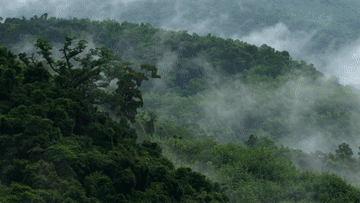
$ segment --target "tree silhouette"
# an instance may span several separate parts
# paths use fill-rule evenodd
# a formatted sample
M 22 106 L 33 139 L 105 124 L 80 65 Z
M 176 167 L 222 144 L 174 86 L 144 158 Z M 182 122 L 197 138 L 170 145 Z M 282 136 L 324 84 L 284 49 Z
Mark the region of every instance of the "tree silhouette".
M 352 158 L 350 157 L 354 154 L 353 153 L 351 149 L 348 144 L 344 143 L 341 144 L 337 147 L 340 148 L 336 150 L 336 154 L 341 155 L 339 154 L 344 153 L 344 155 L 348 158 Z
M 145 129 L 147 134 L 150 134 L 151 136 L 153 135 L 155 130 L 154 125 L 156 123 L 157 119 L 157 114 L 156 116 L 155 111 L 148 111 L 149 117 L 150 115 L 150 119 L 149 121 L 145 123 L 145 127 L 146 127 Z
M 248 137 L 250 138 L 245 142 L 246 146 L 250 147 L 251 146 L 255 146 L 257 144 L 258 138 L 252 134 Z
M 86 99 L 95 104 L 109 104 L 111 109 L 116 111 L 121 118 L 121 123 L 125 124 L 129 121 L 134 123 L 137 108 L 144 106 L 141 93 L 139 89 L 143 80 L 148 80 L 148 78 L 144 73 L 138 72 L 128 66 L 134 63 L 124 61 L 121 65 L 114 62 L 123 60 L 105 47 L 90 49 L 90 53 L 86 54 L 86 58 L 75 57 L 86 48 L 85 44 L 87 40 L 80 40 L 73 50 L 69 48 L 75 37 L 66 37 L 64 48 L 59 50 L 64 54 L 65 61 L 61 60 L 54 61 L 51 57 L 51 52 L 52 46 L 48 40 L 39 38 L 35 45 L 42 50 L 36 53 L 43 55 L 51 69 L 58 74 L 54 78 L 55 83 L 58 88 L 65 89 L 71 88 L 75 89 L 79 89 L 86 95 Z M 118 87 L 114 93 L 107 94 L 97 87 L 108 87 L 110 82 L 115 78 L 119 79 L 117 83 Z M 32 65 L 24 53 L 20 53 L 19 57 L 28 68 L 36 68 L 42 66 L 41 62 L 35 62 L 32 56 L 33 63 Z M 148 64 L 142 64 L 141 68 L 151 72 L 151 78 L 161 78 L 157 74 L 157 70 L 155 66 Z M 81 63 L 81 68 L 73 69 L 73 65 L 69 62 L 71 58 Z M 90 60 L 93 55 L 99 56 L 99 59 L 92 61 Z M 107 78 L 101 77 L 100 72 L 104 73 Z M 96 85 L 96 82 L 100 80 L 106 81 Z

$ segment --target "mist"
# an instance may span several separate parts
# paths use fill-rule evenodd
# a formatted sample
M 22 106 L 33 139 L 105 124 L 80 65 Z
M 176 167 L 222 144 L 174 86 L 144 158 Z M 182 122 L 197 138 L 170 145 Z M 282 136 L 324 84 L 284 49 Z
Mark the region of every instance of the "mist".
M 352 13 L 355 17 L 359 11 L 348 6 L 341 9 L 330 5 L 323 5 L 322 10 L 313 11 L 314 5 L 318 3 L 309 4 L 306 10 L 297 9 L 297 6 L 304 6 L 305 2 L 286 7 L 289 15 L 295 16 L 300 24 L 306 21 L 312 21 L 315 27 L 311 30 L 296 26 L 288 25 L 283 21 L 266 23 L 259 28 L 249 14 L 247 19 L 238 19 L 240 24 L 228 24 L 228 20 L 234 20 L 240 12 L 251 12 L 249 5 L 256 6 L 252 1 L 239 1 L 233 0 L 225 4 L 214 1 L 161 0 L 95 1 L 44 1 L 22 1 L 4 0 L 0 9 L 0 16 L 4 18 L 20 18 L 24 16 L 28 19 L 33 16 L 48 13 L 49 17 L 68 19 L 76 18 L 81 19 L 87 18 L 93 21 L 101 21 L 105 19 L 111 19 L 120 22 L 126 21 L 140 24 L 149 22 L 152 26 L 168 30 L 180 31 L 185 30 L 190 34 L 196 33 L 201 36 L 206 36 L 209 32 L 213 36 L 243 41 L 258 46 L 265 44 L 279 51 L 287 50 L 290 54 L 291 58 L 298 61 L 302 60 L 324 73 L 326 77 L 319 79 L 315 84 L 309 83 L 307 77 L 289 81 L 282 87 L 272 92 L 262 92 L 247 86 L 238 81 L 228 81 L 222 85 L 220 89 L 212 87 L 188 100 L 200 101 L 198 105 L 199 111 L 204 112 L 203 117 L 197 120 L 189 118 L 192 122 L 197 122 L 210 134 L 216 132 L 216 127 L 226 134 L 234 133 L 245 138 L 250 135 L 243 131 L 248 114 L 254 114 L 254 120 L 251 124 L 253 128 L 261 128 L 255 120 L 267 117 L 279 111 L 279 115 L 273 117 L 273 122 L 282 122 L 288 134 L 278 140 L 280 144 L 309 153 L 319 150 L 326 152 L 334 152 L 338 145 L 343 142 L 349 143 L 356 157 L 359 141 L 356 135 L 360 133 L 358 126 L 360 119 L 360 112 L 354 111 L 351 116 L 351 134 L 345 137 L 337 137 L 329 136 L 334 129 L 322 130 L 313 123 L 305 123 L 305 113 L 312 114 L 307 110 L 319 99 L 325 100 L 335 92 L 338 83 L 344 86 L 349 85 L 346 90 L 359 96 L 356 89 L 360 90 L 360 71 L 358 65 L 360 42 L 360 37 L 350 42 L 340 44 L 335 40 L 327 42 L 327 46 L 319 47 L 318 52 L 310 51 L 309 47 L 314 45 L 317 34 L 325 27 L 330 28 L 336 20 L 332 12 Z M 175 63 L 180 60 L 178 55 L 165 47 L 149 50 L 151 54 L 163 53 L 161 59 L 155 64 L 162 79 L 153 81 L 152 91 L 166 95 L 170 95 L 164 82 L 169 76 L 169 72 Z M 206 77 L 209 82 L 219 81 L 223 75 L 205 59 L 202 54 L 187 60 L 188 64 L 203 67 L 206 71 Z M 18 54 L 22 52 L 31 53 L 37 51 L 34 47 L 36 40 L 25 36 L 22 41 L 8 49 Z M 118 44 L 111 48 L 115 53 L 126 60 L 135 60 L 134 47 L 130 44 L 124 48 Z M 82 37 L 73 41 L 73 46 L 81 39 L 87 40 L 86 49 L 80 56 L 84 57 L 90 48 L 95 48 L 103 45 L 93 43 L 91 35 L 84 33 Z M 285 3 L 280 1 L 263 1 L 262 10 L 273 10 L 283 8 Z M 63 44 L 54 44 L 52 51 L 54 59 L 60 60 L 62 55 L 58 50 L 63 48 Z M 174 114 L 175 110 L 169 101 L 169 106 L 162 117 L 168 117 Z M 164 41 L 169 36 L 159 32 L 153 37 L 159 37 Z M 351 105 L 360 106 L 359 100 L 348 101 Z M 247 30 L 237 29 L 241 25 L 248 25 Z M 219 142 L 229 142 L 225 135 Z M 144 99 L 145 107 L 148 98 L 145 94 Z M 347 1 L 342 4 L 350 3 L 355 4 L 355 1 Z M 135 68 L 139 70 L 140 63 L 136 63 Z M 258 134 L 267 134 L 259 129 Z M 111 84 L 114 89 L 115 80 Z M 345 36 L 336 36 L 340 38 Z

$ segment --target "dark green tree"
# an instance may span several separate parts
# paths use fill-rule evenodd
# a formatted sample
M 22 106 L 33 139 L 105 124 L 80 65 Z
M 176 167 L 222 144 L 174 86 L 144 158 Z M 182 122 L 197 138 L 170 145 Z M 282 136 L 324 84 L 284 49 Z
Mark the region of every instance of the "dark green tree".
M 46 20 L 48 15 L 49 14 L 45 13 L 39 18 L 41 19 L 45 19 Z
M 35 16 L 30 18 L 32 20 L 30 21 L 37 20 L 38 19 L 37 15 L 33 15 Z
M 148 109 L 148 113 L 150 117 L 150 120 L 149 121 L 145 123 L 145 127 L 146 127 L 145 129 L 147 134 L 150 134 L 151 136 L 153 135 L 155 130 L 154 125 L 157 121 L 157 114 L 156 116 L 155 111 L 149 111 Z
M 16 87 L 18 87 L 21 83 L 22 77 L 19 75 L 22 73 L 22 69 L 19 61 L 15 60 L 17 56 L 17 55 L 8 50 L 5 46 L 0 46 L 0 96 L 1 100 L 8 100 L 10 95 Z
M 336 149 L 336 154 L 339 155 L 343 153 L 344 154 L 346 158 L 352 158 L 350 157 L 354 154 L 353 153 L 351 149 L 348 144 L 344 143 L 343 143 L 339 145 L 337 151 Z
M 257 144 L 258 140 L 258 138 L 252 134 L 251 134 L 246 142 L 245 141 L 246 146 L 250 147 L 251 146 L 255 146 Z
M 119 64 L 114 61 L 121 61 L 121 58 L 117 56 L 110 50 L 105 47 L 90 49 L 90 53 L 84 58 L 75 57 L 85 49 L 86 40 L 80 40 L 74 49 L 69 48 L 74 38 L 66 37 L 66 42 L 63 49 L 60 49 L 64 55 L 65 61 L 59 60 L 55 61 L 50 57 L 52 46 L 49 41 L 39 38 L 35 45 L 42 50 L 36 53 L 43 55 L 49 66 L 57 75 L 54 76 L 54 80 L 57 87 L 63 89 L 73 88 L 81 90 L 87 100 L 94 104 L 109 104 L 112 111 L 116 110 L 121 119 L 121 123 L 127 124 L 127 121 L 134 123 L 137 108 L 142 107 L 143 103 L 140 88 L 142 80 L 148 80 L 148 78 L 144 73 L 138 72 L 128 66 L 134 63 L 126 62 Z M 43 63 L 34 61 L 31 64 L 25 54 L 20 52 L 19 57 L 28 68 L 34 68 L 41 67 Z M 115 78 L 119 79 L 117 83 L 118 87 L 114 93 L 107 94 L 98 87 L 108 87 L 110 82 Z M 151 72 L 151 77 L 156 78 L 161 78 L 157 74 L 157 70 L 155 66 L 148 64 L 142 64 L 141 68 Z M 69 62 L 71 58 L 81 63 L 81 67 L 73 70 L 73 65 Z M 99 59 L 93 61 L 89 60 L 95 55 L 99 56 Z M 104 80 L 99 85 L 95 84 L 100 80 Z M 101 77 L 100 72 L 104 73 L 106 77 Z

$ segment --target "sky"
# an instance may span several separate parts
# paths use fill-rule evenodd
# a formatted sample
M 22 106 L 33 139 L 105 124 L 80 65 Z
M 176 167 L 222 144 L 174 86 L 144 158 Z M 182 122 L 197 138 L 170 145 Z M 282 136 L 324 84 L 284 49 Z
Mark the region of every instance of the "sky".
M 229 17 L 228 10 L 237 11 L 245 11 L 243 5 L 245 1 L 231 0 L 232 6 L 226 6 L 221 3 L 210 5 L 208 0 L 110 0 L 106 1 L 94 0 L 24 0 L 20 1 L 12 0 L 0 0 L 0 15 L 4 20 L 8 17 L 17 18 L 24 16 L 29 19 L 35 15 L 39 17 L 44 13 L 48 13 L 48 18 L 53 17 L 67 19 L 77 18 L 94 20 L 113 19 L 120 22 L 126 21 L 136 23 L 145 23 L 151 18 L 157 18 L 156 27 L 174 31 L 187 30 L 189 34 L 196 33 L 201 36 L 205 36 L 209 33 L 225 38 L 237 39 L 260 47 L 264 43 L 278 51 L 288 50 L 293 60 L 303 60 L 308 64 L 314 64 L 315 68 L 323 72 L 327 77 L 334 76 L 338 77 L 341 85 L 351 85 L 360 90 L 360 71 L 359 67 L 360 51 L 360 38 L 348 44 L 342 44 L 336 50 L 332 44 L 324 53 L 315 53 L 309 54 L 306 49 L 310 44 L 311 39 L 318 33 L 317 29 L 309 31 L 293 29 L 280 22 L 270 26 L 266 26 L 249 31 L 245 36 L 235 32 L 230 33 L 222 31 Z M 219 104 L 224 103 L 224 94 L 240 96 L 249 91 L 239 86 L 237 92 L 228 88 L 220 92 L 213 92 L 206 97 L 214 97 L 222 99 L 215 99 L 203 109 L 210 109 L 207 116 L 217 118 L 224 118 L 235 117 L 234 113 L 246 109 L 255 109 L 252 96 L 236 100 L 236 104 L 243 104 L 245 100 L 248 104 L 242 107 L 232 104 L 226 107 L 220 107 Z M 316 100 L 321 87 L 311 87 L 318 90 L 311 92 L 305 81 L 294 81 L 276 94 L 274 100 L 280 101 L 284 95 L 296 91 L 296 99 L 292 101 L 285 101 L 286 105 L 293 106 L 298 111 L 312 101 Z M 329 148 L 329 143 L 338 143 L 343 140 L 335 140 L 324 142 L 325 132 L 317 132 L 315 128 L 308 139 L 301 138 L 298 142 L 284 141 L 289 146 L 312 152 L 320 148 L 325 152 L 334 151 L 333 147 Z M 333 14 L 328 10 L 313 12 L 312 8 L 305 10 L 298 10 L 295 5 L 288 8 L 289 14 L 299 17 L 298 21 L 313 21 L 318 27 L 331 26 L 333 19 Z M 282 0 L 263 0 L 263 6 L 267 9 L 273 9 L 280 5 Z M 158 12 L 139 12 L 139 8 L 154 8 Z M 205 12 L 198 10 L 204 5 L 210 6 L 214 9 Z M 323 91 L 325 96 L 331 94 L 332 90 Z M 163 54 L 167 57 L 173 57 L 171 52 Z M 251 17 L 247 19 L 238 19 L 243 22 L 248 22 Z M 352 149 L 357 149 L 356 144 L 352 143 Z M 337 9 L 345 14 L 347 10 Z M 163 61 L 156 65 L 161 68 Z M 201 60 L 195 63 L 207 63 Z M 157 86 L 161 87 L 163 83 L 159 82 Z M 176 59 L 171 59 L 167 64 Z M 251 4 L 251 0 L 245 0 Z M 355 8 L 353 12 L 359 12 Z M 296 111 L 292 113 L 296 117 Z M 292 122 L 296 123 L 296 119 Z

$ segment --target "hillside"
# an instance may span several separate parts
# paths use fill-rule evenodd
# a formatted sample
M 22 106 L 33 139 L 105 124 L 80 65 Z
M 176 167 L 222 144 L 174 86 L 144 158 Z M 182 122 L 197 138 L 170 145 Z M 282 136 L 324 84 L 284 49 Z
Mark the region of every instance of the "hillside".
M 69 20 L 49 18 L 44 14 L 41 18 L 29 20 L 7 19 L 0 27 L 2 31 L 0 56 L 1 76 L 0 140 L 1 158 L 1 201 L 8 202 L 64 202 L 271 202 L 360 202 L 359 180 L 355 177 L 359 170 L 358 164 L 350 145 L 356 144 L 358 109 L 358 91 L 349 86 L 340 85 L 337 78 L 327 78 L 311 64 L 292 60 L 287 51 L 279 52 L 266 45 L 258 47 L 238 40 L 224 39 L 212 36 L 189 35 L 186 31 L 176 32 L 154 28 L 149 24 L 119 23 L 112 20 L 92 22 L 88 20 Z M 298 147 L 302 143 L 312 148 L 308 153 L 282 146 L 286 144 Z M 334 143 L 339 138 L 355 141 L 349 144 L 342 142 Z M 26 53 L 12 53 L 11 49 L 26 50 Z M 73 37 L 77 39 L 75 48 L 70 48 Z M 323 142 L 326 150 L 315 148 Z M 35 46 L 41 58 L 35 57 L 36 49 L 28 46 Z M 326 152 L 309 154 L 319 150 Z

